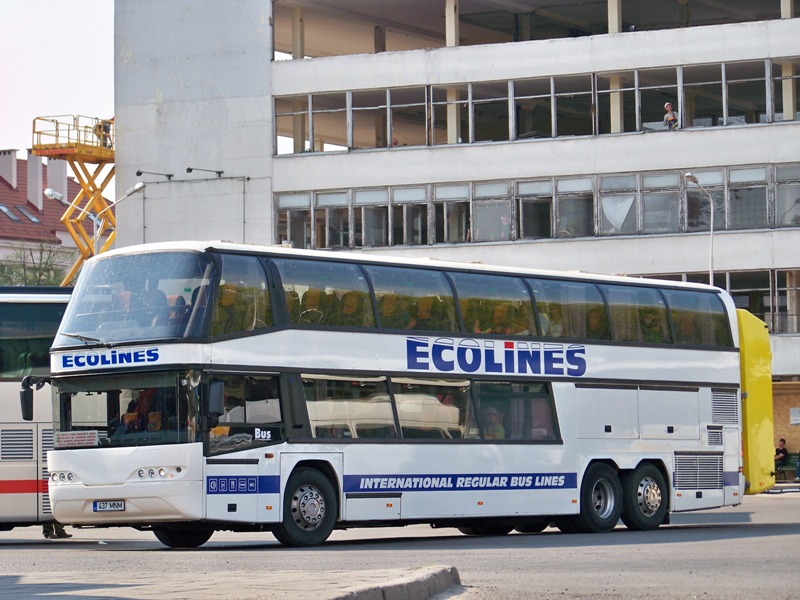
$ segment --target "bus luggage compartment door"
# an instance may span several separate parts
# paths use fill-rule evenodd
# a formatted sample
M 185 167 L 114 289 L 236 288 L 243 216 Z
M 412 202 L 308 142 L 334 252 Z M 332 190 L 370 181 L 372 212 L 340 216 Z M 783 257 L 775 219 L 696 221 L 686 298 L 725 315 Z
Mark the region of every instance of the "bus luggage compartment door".
M 258 476 L 259 458 L 207 458 L 206 463 L 206 518 L 214 520 L 241 522 L 258 522 L 259 495 Z

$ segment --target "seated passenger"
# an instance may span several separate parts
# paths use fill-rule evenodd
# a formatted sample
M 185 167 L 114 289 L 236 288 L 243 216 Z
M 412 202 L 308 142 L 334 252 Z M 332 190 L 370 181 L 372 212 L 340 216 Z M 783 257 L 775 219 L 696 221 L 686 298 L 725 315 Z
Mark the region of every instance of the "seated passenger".
M 600 307 L 594 307 L 588 311 L 586 319 L 586 334 L 588 338 L 593 339 L 607 340 L 611 339 L 607 317 L 604 309 Z
M 428 330 L 434 330 L 440 328 L 439 318 L 436 314 L 438 299 L 433 296 L 428 296 L 419 299 L 417 303 L 416 310 L 412 315 L 407 324 L 405 329 Z
M 357 327 L 362 327 L 371 325 L 371 312 L 366 309 L 366 299 L 362 293 L 353 290 L 345 293 L 341 299 L 341 307 L 335 323 L 340 326 Z
M 482 322 L 484 315 L 483 301 L 480 299 L 473 299 L 460 302 L 466 331 L 474 333 L 483 333 L 483 328 Z
M 701 331 L 695 322 L 692 316 L 687 314 L 677 314 L 673 312 L 675 317 L 676 335 L 676 342 L 679 344 L 685 344 L 690 345 L 702 343 L 702 336 Z
M 552 303 L 547 308 L 547 329 L 543 331 L 544 335 L 551 337 L 561 337 L 565 335 L 565 330 L 562 313 L 562 309 L 560 304 Z
M 404 300 L 399 296 L 395 294 L 384 294 L 379 300 L 379 308 L 381 323 L 381 327 L 385 329 L 401 329 L 405 327 L 409 319 L 409 315 Z
M 654 308 L 644 308 L 640 310 L 640 318 L 641 340 L 645 342 L 656 343 L 663 343 L 668 341 L 661 317 L 658 311 Z
M 169 316 L 168 304 L 166 294 L 162 291 L 156 288 L 142 293 L 138 296 L 136 308 L 138 312 L 140 323 L 145 326 L 154 326 L 167 324 Z
M 180 323 L 187 309 L 186 300 L 181 294 L 168 297 L 168 303 L 170 307 L 169 318 L 169 322 L 172 324 Z
M 504 427 L 500 421 L 500 414 L 495 407 L 489 405 L 483 412 L 483 418 L 482 422 L 483 436 L 486 439 L 505 439 L 505 431 Z

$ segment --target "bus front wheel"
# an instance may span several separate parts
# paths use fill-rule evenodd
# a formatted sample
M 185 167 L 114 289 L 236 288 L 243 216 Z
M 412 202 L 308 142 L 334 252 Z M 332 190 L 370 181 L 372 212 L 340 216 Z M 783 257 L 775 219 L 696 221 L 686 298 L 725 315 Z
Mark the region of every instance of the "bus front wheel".
M 158 540 L 163 544 L 171 548 L 196 548 L 201 546 L 210 539 L 215 530 L 195 523 L 193 523 L 188 526 L 175 525 L 177 526 L 167 526 L 153 529 L 153 532 Z
M 623 506 L 623 497 L 622 486 L 615 470 L 605 463 L 594 463 L 586 470 L 580 492 L 580 512 L 574 519 L 578 532 L 591 533 L 607 532 L 613 530 L 620 518 Z
M 282 545 L 297 547 L 319 545 L 329 537 L 335 525 L 338 511 L 335 489 L 327 477 L 317 470 L 309 468 L 299 468 L 290 476 L 285 491 L 282 521 L 272 533 Z
M 649 463 L 644 463 L 627 475 L 623 480 L 624 507 L 621 519 L 628 529 L 637 530 L 650 530 L 658 528 L 664 521 L 668 507 L 667 498 L 667 491 L 664 477 L 657 467 Z

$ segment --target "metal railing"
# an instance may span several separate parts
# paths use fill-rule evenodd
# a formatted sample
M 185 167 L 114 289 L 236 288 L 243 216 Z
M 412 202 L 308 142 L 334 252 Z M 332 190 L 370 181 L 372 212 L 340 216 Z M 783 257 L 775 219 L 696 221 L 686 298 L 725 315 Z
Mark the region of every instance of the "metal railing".
M 33 121 L 33 147 L 75 147 L 79 145 L 100 148 L 113 149 L 115 132 L 114 119 L 103 119 L 78 115 L 59 115 L 46 117 L 36 117 Z

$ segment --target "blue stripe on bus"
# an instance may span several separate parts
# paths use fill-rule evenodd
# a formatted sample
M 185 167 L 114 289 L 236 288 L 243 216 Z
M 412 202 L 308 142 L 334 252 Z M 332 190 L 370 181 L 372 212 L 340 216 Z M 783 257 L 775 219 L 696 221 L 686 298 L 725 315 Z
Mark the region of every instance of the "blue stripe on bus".
M 211 495 L 216 494 L 257 494 L 278 493 L 280 489 L 280 477 L 276 475 L 272 476 L 211 476 L 207 477 L 207 494 Z
M 348 475 L 344 477 L 344 493 L 358 492 L 415 491 L 460 491 L 538 489 L 568 489 L 577 487 L 577 473 L 512 473 L 502 474 L 490 473 L 488 474 L 427 474 L 405 475 Z

